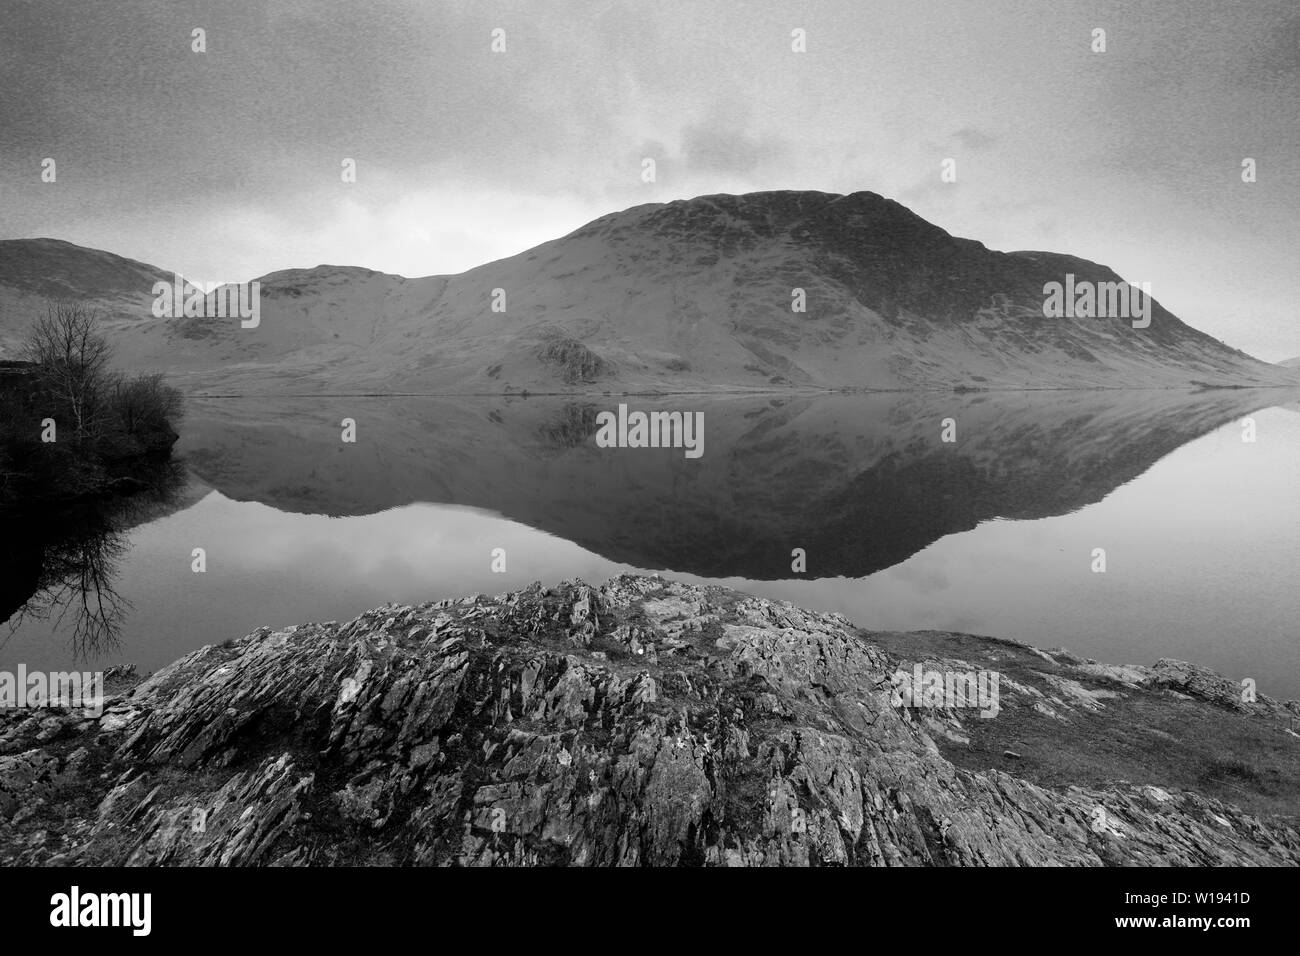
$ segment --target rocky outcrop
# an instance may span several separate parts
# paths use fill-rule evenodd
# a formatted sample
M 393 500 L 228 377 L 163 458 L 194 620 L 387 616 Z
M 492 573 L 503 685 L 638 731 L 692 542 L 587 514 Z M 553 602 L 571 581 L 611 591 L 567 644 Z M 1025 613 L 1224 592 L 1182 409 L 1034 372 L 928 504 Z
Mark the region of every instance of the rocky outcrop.
M 549 335 L 533 349 L 538 360 L 553 369 L 562 382 L 569 385 L 594 382 L 608 371 L 608 363 L 599 355 L 574 338 L 562 335 Z
M 843 619 L 722 589 L 689 586 L 655 577 L 621 576 L 596 589 L 578 582 L 502 595 L 373 610 L 349 623 L 262 629 L 238 641 L 198 650 L 110 701 L 98 718 L 68 711 L 0 712 L 0 857 L 5 863 L 290 865 L 373 864 L 462 865 L 1293 865 L 1300 861 L 1300 834 L 1284 816 L 1252 814 L 1224 800 L 1146 781 L 1050 787 L 1014 772 L 958 766 L 945 749 L 972 723 L 998 724 L 971 711 L 894 706 L 890 675 L 913 666 Z M 1002 689 L 1001 714 L 1053 712 L 1054 722 L 1094 712 L 1067 683 L 1104 682 L 1110 696 L 1169 694 L 1139 674 L 1092 676 L 1084 662 L 992 643 L 995 654 L 1022 653 L 1040 670 L 1040 688 L 1016 677 Z M 1295 746 L 1277 712 L 1245 715 L 1278 745 Z M 1202 684 L 1163 668 L 1182 705 L 1214 708 L 1193 696 Z

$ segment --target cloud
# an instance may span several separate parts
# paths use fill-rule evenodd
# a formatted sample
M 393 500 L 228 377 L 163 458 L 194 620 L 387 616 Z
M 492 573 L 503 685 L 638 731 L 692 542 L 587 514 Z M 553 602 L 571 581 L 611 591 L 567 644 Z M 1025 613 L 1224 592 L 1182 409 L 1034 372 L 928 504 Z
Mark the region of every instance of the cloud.
M 693 173 L 714 174 L 754 174 L 764 166 L 782 163 L 789 157 L 790 143 L 775 134 L 753 135 L 745 128 L 746 124 L 733 113 L 715 110 L 707 119 L 682 129 L 682 153 L 686 168 Z
M 971 150 L 978 151 L 986 150 L 998 142 L 998 137 L 985 132 L 975 126 L 968 126 L 957 131 L 953 136 L 961 146 Z
M 646 5 L 584 0 L 466 2 L 307 0 L 220 5 L 203 0 L 64 0 L 51 4 L 8 4 L 0 44 L 0 237 L 57 236 L 203 276 L 251 275 L 314 262 L 355 263 L 405 274 L 454 271 L 569 231 L 588 219 L 639 203 L 758 189 L 872 190 L 897 197 L 946 229 L 1005 249 L 1047 244 L 1041 221 L 1055 221 L 1060 251 L 1103 254 L 1119 272 L 1183 277 L 1188 320 L 1220 337 L 1255 322 L 1251 337 L 1294 336 L 1293 291 L 1286 285 L 1300 207 L 1300 127 L 1295 123 L 1300 31 L 1294 0 L 1253 0 L 1248 4 L 1098 1 L 1094 14 L 1115 25 L 1111 52 L 1094 56 L 1086 44 L 1093 17 L 1063 7 L 1026 18 L 1023 0 L 874 5 L 866 16 L 859 0 L 820 0 L 799 14 L 811 40 L 808 54 L 793 54 L 785 8 L 672 0 Z M 1232 291 L 1245 319 L 1228 321 L 1206 304 L 1225 275 L 1242 276 Z M 1259 159 L 1259 183 L 1239 183 L 1243 156 Z M 58 160 L 58 184 L 39 182 L 40 159 Z M 959 185 L 939 181 L 940 162 L 957 158 Z M 492 53 L 489 34 L 498 26 L 508 33 L 508 53 Z M 207 53 L 191 51 L 190 30 L 207 29 Z M 358 161 L 357 182 L 339 180 L 343 157 Z M 1013 205 L 1029 193 L 1048 202 L 1016 215 Z M 641 159 L 657 161 L 657 181 L 642 181 Z M 1175 271 L 1193 249 L 1203 265 Z
M 1296 14 L 1278 29 L 1270 34 L 1258 58 L 1243 64 L 1243 71 L 1261 79 L 1275 80 L 1298 76 L 1300 72 L 1300 14 Z

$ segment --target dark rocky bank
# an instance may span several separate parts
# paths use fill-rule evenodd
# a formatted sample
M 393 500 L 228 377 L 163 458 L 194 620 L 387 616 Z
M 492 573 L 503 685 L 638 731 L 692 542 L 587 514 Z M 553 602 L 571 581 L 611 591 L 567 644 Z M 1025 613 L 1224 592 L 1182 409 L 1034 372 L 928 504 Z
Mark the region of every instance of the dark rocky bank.
M 1168 660 L 1151 667 L 1112 667 L 1011 642 L 930 632 L 910 635 L 862 633 L 845 619 L 722 589 L 689 586 L 655 577 L 622 576 L 596 589 L 579 583 L 368 612 L 354 621 L 260 630 L 236 642 L 202 648 L 112 698 L 98 719 L 76 711 L 0 711 L 0 860 L 7 864 L 278 865 L 1296 865 L 1299 860 L 1295 703 L 1243 702 L 1235 684 L 1201 668 Z M 974 710 L 925 710 L 891 706 L 889 675 L 915 665 L 999 670 L 1001 712 L 985 720 Z M 1131 779 L 1103 779 L 1118 767 Z

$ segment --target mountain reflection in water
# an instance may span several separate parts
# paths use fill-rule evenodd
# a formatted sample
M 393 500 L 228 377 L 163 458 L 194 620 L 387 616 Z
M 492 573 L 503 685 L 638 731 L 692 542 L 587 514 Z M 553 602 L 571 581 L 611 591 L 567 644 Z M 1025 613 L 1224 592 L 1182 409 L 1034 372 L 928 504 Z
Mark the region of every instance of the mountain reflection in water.
M 181 502 L 130 531 L 116 589 L 132 604 L 115 657 L 151 670 L 196 647 L 271 626 L 350 617 L 389 601 L 412 603 L 579 577 L 595 582 L 627 569 L 719 582 L 819 609 L 840 611 L 866 628 L 971 630 L 1073 649 L 1104 660 L 1146 662 L 1170 655 L 1265 678 L 1261 691 L 1296 697 L 1300 671 L 1290 627 L 1300 609 L 1286 578 L 1295 564 L 1297 513 L 1292 479 L 1300 460 L 1300 417 L 1284 407 L 1296 398 L 1257 389 L 1199 392 L 910 393 L 812 396 L 397 399 L 357 398 L 193 400 L 180 446 L 191 472 Z M 706 454 L 690 461 L 677 449 L 597 448 L 595 415 L 621 402 L 635 409 L 704 412 Z M 25 621 L 0 658 L 30 662 L 64 644 L 53 629 Z M 1244 444 L 1238 422 L 1249 414 L 1260 420 L 1256 444 Z M 1108 548 L 1108 573 L 1089 572 L 1094 547 Z M 207 573 L 190 571 L 195 546 L 207 551 Z M 343 418 L 356 420 L 356 444 L 341 442 Z M 807 573 L 792 571 L 793 549 L 807 553 Z M 496 548 L 506 551 L 506 574 L 490 570 Z M 943 419 L 955 421 L 956 442 L 942 442 Z
M 860 577 L 899 563 L 936 540 L 993 518 L 1029 519 L 1064 514 L 1098 501 L 1179 446 L 1272 401 L 1258 389 L 1201 392 L 1038 392 L 961 394 L 928 392 L 781 398 L 557 399 L 325 399 L 305 401 L 215 400 L 198 406 L 183 444 L 195 474 L 230 498 L 264 503 L 281 511 L 349 516 L 371 514 L 417 501 L 480 507 L 575 543 L 614 562 L 705 576 L 771 580 L 791 577 L 791 549 L 806 549 L 808 577 Z M 704 411 L 707 453 L 696 461 L 672 449 L 601 449 L 593 441 L 596 413 L 624 401 L 634 408 Z M 357 444 L 341 443 L 339 421 L 357 420 Z M 941 441 L 942 421 L 955 421 L 956 442 Z

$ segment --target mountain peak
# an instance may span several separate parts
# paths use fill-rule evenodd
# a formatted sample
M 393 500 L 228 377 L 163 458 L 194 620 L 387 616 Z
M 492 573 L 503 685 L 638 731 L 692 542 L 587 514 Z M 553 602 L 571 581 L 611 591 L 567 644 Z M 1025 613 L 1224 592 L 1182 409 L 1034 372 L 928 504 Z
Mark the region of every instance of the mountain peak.
M 275 271 L 261 276 L 256 280 L 265 285 L 300 284 L 314 282 L 342 282 L 379 276 L 400 281 L 405 277 L 357 266 L 320 264 L 310 268 L 293 268 Z
M 757 237 L 790 230 L 801 224 L 823 228 L 835 222 L 849 223 L 858 228 L 894 221 L 924 228 L 947 236 L 944 231 L 924 220 L 901 204 L 870 191 L 841 194 L 810 190 L 773 190 L 739 194 L 717 193 L 659 203 L 643 204 L 604 216 L 575 231 L 572 236 L 608 235 L 629 230 L 642 230 L 667 238 L 687 236 L 697 240 L 719 230 L 748 230 Z
M 28 293 L 52 299 L 138 294 L 141 290 L 148 291 L 156 280 L 171 280 L 171 274 L 151 265 L 104 251 L 49 237 L 0 241 L 0 282 Z
M 150 314 L 152 283 L 171 275 L 141 263 L 56 240 L 0 242 L 0 340 L 15 340 L 44 296 L 89 299 L 123 322 L 122 353 L 158 369 L 188 368 L 208 386 L 252 392 L 272 390 L 289 375 L 303 390 L 338 388 L 465 391 L 694 390 L 825 388 L 863 389 L 1187 386 L 1197 384 L 1278 384 L 1292 379 L 1284 369 L 1254 360 L 1189 327 L 1148 297 L 1144 314 L 1044 316 L 1045 291 L 1051 283 L 1123 283 L 1112 269 L 1074 256 L 1040 251 L 996 252 L 975 240 L 956 237 L 893 200 L 866 189 L 845 194 L 805 190 L 777 190 L 736 195 L 716 194 L 632 207 L 600 218 L 561 238 L 454 276 L 408 279 L 358 267 L 324 265 L 265 274 L 260 325 L 257 332 L 195 320 L 161 325 Z

